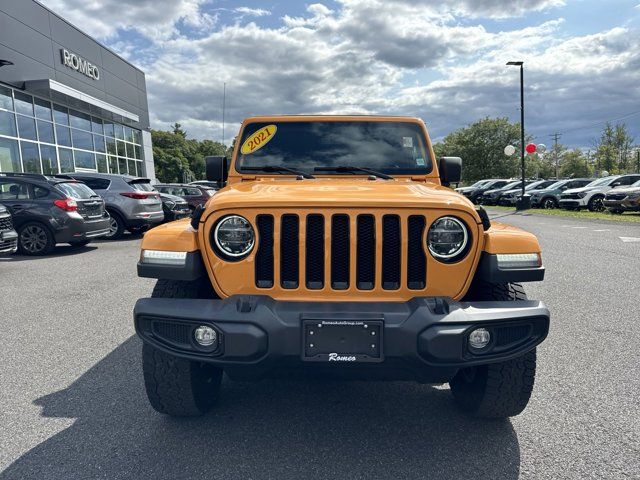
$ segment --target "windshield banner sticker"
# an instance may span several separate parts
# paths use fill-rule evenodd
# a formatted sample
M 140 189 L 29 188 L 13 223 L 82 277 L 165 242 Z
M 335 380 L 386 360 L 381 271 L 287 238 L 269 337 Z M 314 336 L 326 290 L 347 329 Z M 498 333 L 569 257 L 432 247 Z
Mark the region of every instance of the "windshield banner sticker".
M 253 153 L 264 146 L 272 139 L 276 132 L 278 126 L 271 124 L 260 129 L 246 138 L 241 148 L 241 153 L 245 155 Z

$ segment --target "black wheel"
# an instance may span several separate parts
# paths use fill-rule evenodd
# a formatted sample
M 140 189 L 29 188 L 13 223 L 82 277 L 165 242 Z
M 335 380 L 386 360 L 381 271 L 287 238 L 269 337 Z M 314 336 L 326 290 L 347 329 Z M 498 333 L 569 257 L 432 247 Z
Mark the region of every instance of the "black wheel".
M 541 202 L 541 204 L 542 208 L 547 209 L 553 209 L 558 207 L 558 203 L 556 199 L 552 197 L 545 197 Z
M 536 352 L 534 348 L 522 356 L 508 361 L 472 367 L 461 369 L 449 383 L 456 404 L 464 411 L 478 417 L 489 418 L 503 418 L 517 415 L 522 412 L 527 405 L 531 395 L 534 383 L 536 366 Z M 526 295 L 520 284 L 494 284 L 479 282 L 473 285 L 465 300 L 526 300 Z
M 70 244 L 71 245 L 75 247 L 83 247 L 87 245 L 92 241 L 90 240 L 83 240 L 79 241 L 75 241 L 69 242 Z
M 55 246 L 55 239 L 52 232 L 47 227 L 40 223 L 30 222 L 20 227 L 19 232 L 19 238 L 18 245 L 20 253 L 27 255 L 45 255 L 51 253 Z
M 205 362 L 189 361 L 163 352 L 144 343 L 142 352 L 145 387 L 149 401 L 156 411 L 172 416 L 197 416 L 205 414 L 213 407 L 218 399 L 223 370 Z M 162 298 L 211 298 L 212 290 L 209 283 L 199 281 L 191 282 L 164 280 L 158 280 L 151 297 Z
M 124 222 L 122 218 L 117 212 L 109 211 L 110 217 L 109 231 L 103 238 L 111 240 L 115 240 L 121 238 L 125 230 L 125 226 Z
M 604 198 L 602 195 L 596 195 L 590 199 L 588 203 L 588 209 L 592 212 L 600 212 L 604 211 L 605 207 L 603 202 Z

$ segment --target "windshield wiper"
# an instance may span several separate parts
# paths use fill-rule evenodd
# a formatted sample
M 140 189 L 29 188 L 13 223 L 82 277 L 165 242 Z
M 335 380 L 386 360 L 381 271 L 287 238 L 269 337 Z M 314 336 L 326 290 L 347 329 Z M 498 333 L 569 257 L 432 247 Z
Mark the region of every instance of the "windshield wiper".
M 283 166 L 245 166 L 240 168 L 243 171 L 260 171 L 270 173 L 282 173 L 286 172 L 301 176 L 307 179 L 314 179 L 315 177 L 308 173 L 298 170 Z
M 334 167 L 315 167 L 314 171 L 322 172 L 323 171 L 334 171 L 340 173 L 353 173 L 360 172 L 375 176 L 375 177 L 387 180 L 393 180 L 394 178 L 389 175 L 362 167 L 354 166 L 336 166 Z

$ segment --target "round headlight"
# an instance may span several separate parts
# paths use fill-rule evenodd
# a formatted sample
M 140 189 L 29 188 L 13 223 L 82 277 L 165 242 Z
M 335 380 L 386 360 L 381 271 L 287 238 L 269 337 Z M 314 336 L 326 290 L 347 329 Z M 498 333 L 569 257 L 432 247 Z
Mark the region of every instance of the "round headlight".
M 236 259 L 249 253 L 253 247 L 255 242 L 255 236 L 253 228 L 247 219 L 237 215 L 230 215 L 219 221 L 215 228 L 213 236 L 216 246 L 223 255 Z
M 467 228 L 462 221 L 454 217 L 447 216 L 439 218 L 433 223 L 429 229 L 427 237 L 427 243 L 429 251 L 436 259 L 446 262 L 451 262 L 456 260 L 465 253 L 468 244 L 469 236 Z

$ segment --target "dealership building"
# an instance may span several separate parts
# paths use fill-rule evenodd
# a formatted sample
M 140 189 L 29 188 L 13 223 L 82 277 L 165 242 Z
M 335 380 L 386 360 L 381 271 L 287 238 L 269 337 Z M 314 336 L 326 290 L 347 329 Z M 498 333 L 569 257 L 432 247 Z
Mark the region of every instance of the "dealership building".
M 145 76 L 143 72 L 35 0 L 0 0 L 0 172 L 27 172 L 51 174 L 79 171 L 105 172 L 155 177 L 151 143 Z

